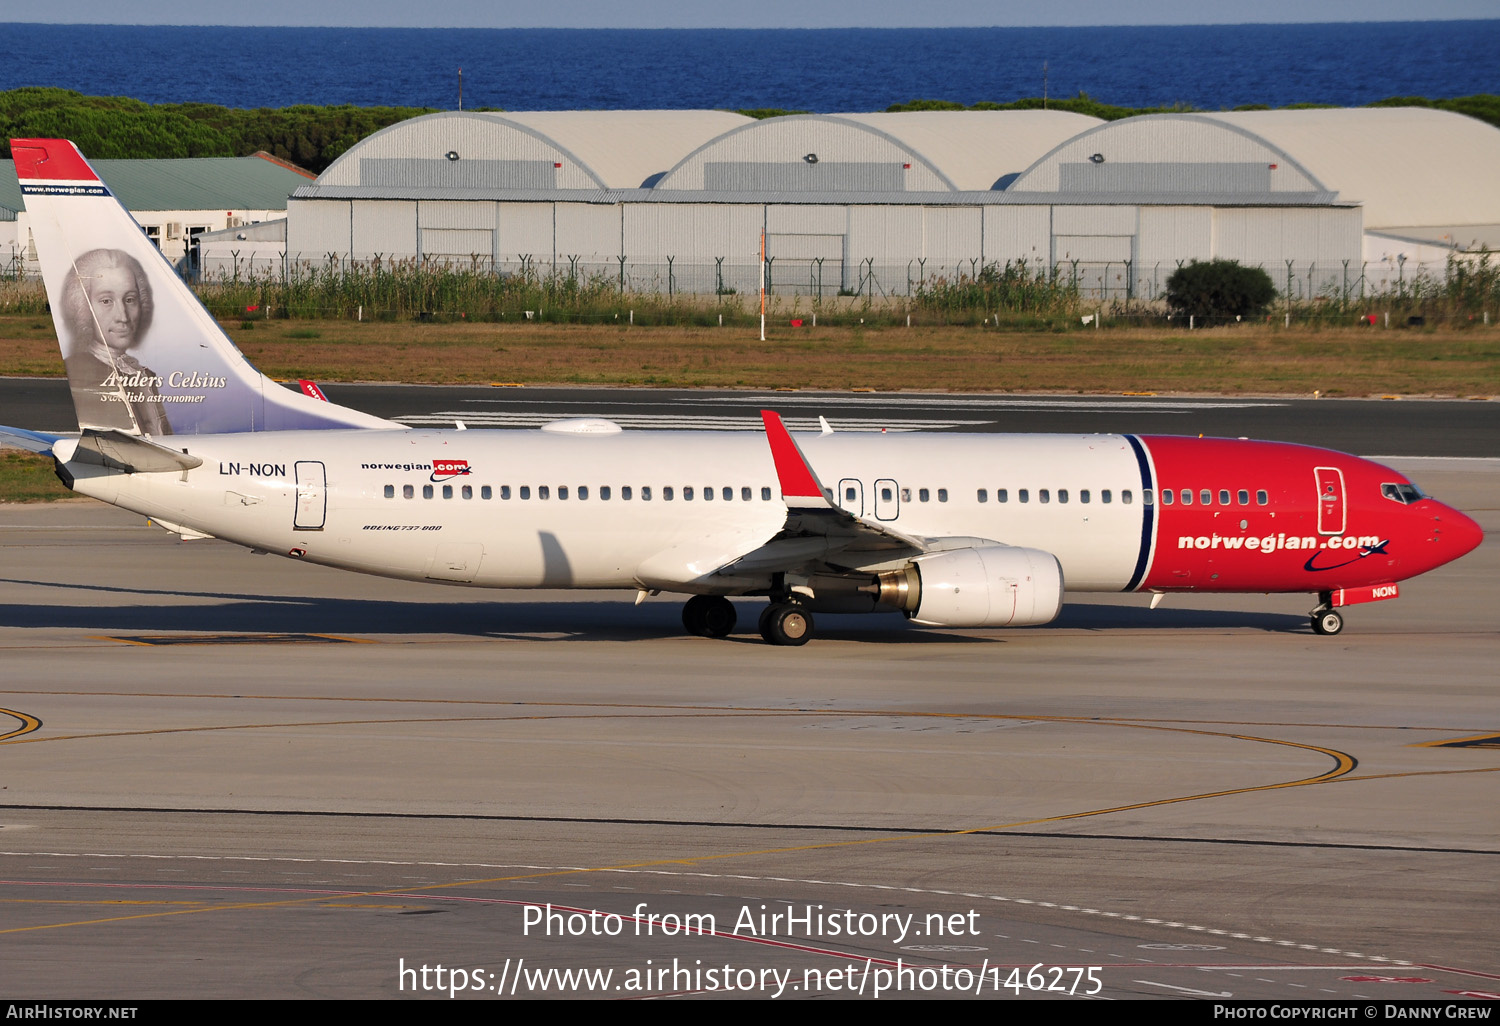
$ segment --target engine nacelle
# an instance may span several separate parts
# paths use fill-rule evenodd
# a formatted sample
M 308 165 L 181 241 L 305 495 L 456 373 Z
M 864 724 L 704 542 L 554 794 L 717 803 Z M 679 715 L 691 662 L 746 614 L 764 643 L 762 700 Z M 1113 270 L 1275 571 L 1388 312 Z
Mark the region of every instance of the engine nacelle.
M 879 575 L 883 604 L 903 609 L 914 622 L 930 625 L 958 627 L 1024 626 L 1045 624 L 1055 619 L 1061 609 L 1064 587 L 1061 567 L 1055 556 L 1042 550 L 1001 546 L 986 546 L 941 552 L 919 557 L 905 568 Z

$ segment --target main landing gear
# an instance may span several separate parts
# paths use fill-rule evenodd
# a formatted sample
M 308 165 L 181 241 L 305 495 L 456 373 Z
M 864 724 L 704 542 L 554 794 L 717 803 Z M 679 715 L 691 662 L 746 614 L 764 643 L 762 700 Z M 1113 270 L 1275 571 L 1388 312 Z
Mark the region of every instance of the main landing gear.
M 712 638 L 724 638 L 732 632 L 737 622 L 737 615 L 733 604 L 723 596 L 696 595 L 689 599 L 684 607 L 682 616 L 684 626 L 689 634 Z
M 761 635 L 769 644 L 785 646 L 801 646 L 813 636 L 814 624 L 811 613 L 800 604 L 788 601 L 773 601 L 760 615 L 758 626 Z M 684 627 L 690 635 L 712 638 L 723 638 L 732 633 L 738 621 L 734 605 L 726 597 L 698 595 L 691 598 L 684 604 L 682 616 Z
M 762 613 L 759 619 L 759 632 L 769 644 L 785 646 L 801 646 L 810 640 L 814 631 L 814 623 L 811 613 L 801 605 L 791 602 L 772 602 Z
M 1311 629 L 1317 634 L 1327 636 L 1337 635 L 1342 631 L 1344 624 L 1343 616 L 1331 606 L 1332 597 L 1329 592 L 1320 593 L 1320 603 L 1310 614 Z

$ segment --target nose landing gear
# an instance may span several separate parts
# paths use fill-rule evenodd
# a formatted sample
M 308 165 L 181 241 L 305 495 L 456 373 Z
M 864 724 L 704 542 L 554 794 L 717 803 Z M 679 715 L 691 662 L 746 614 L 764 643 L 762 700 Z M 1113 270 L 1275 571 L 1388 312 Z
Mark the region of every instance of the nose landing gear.
M 1320 603 L 1310 614 L 1311 627 L 1314 633 L 1325 636 L 1331 636 L 1339 634 L 1343 630 L 1344 622 L 1343 617 L 1332 605 L 1332 593 L 1324 592 L 1319 595 Z

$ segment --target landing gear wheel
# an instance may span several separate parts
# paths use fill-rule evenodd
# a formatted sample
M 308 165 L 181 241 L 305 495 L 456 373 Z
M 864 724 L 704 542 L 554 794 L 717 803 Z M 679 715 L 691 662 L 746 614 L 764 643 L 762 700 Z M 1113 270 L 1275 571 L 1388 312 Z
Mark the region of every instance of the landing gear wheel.
M 1331 636 L 1339 634 L 1344 626 L 1343 618 L 1339 612 L 1330 609 L 1313 613 L 1311 617 L 1311 625 L 1314 632 L 1320 635 Z
M 804 644 L 813 636 L 814 624 L 811 613 L 797 603 L 772 603 L 761 615 L 759 623 L 761 636 L 770 644 L 785 646 L 799 646 Z
M 683 609 L 683 623 L 686 630 L 693 635 L 712 638 L 724 638 L 732 632 L 738 620 L 734 606 L 728 599 L 721 596 L 708 596 L 700 595 L 689 598 Z

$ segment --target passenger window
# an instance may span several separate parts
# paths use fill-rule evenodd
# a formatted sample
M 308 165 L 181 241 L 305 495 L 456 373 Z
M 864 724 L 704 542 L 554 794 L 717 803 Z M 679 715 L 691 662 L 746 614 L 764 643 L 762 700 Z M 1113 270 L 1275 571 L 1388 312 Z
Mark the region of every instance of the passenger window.
M 1230 492 L 1226 489 L 1221 489 L 1218 494 L 1219 496 L 1219 505 L 1227 507 L 1230 503 Z
M 481 487 L 480 495 L 482 500 L 490 500 L 493 494 L 491 486 L 487 485 Z M 509 499 L 509 486 L 502 486 L 502 498 Z
M 772 497 L 771 488 L 763 486 L 761 489 L 761 497 L 762 501 L 769 501 Z
M 988 493 L 986 489 L 982 488 L 977 490 L 977 501 L 982 504 L 988 502 Z
M 1069 491 L 1066 489 L 1058 489 L 1058 499 L 1059 503 L 1067 503 L 1069 500 Z
M 682 489 L 684 501 L 691 501 L 694 497 L 694 490 L 692 486 L 687 486 Z
M 1170 505 L 1174 503 L 1174 492 L 1170 489 L 1163 489 L 1161 493 L 1162 505 Z
M 1079 496 L 1080 502 L 1086 504 L 1090 502 L 1090 490 L 1085 489 L 1080 491 Z
M 1155 502 L 1154 490 L 1148 488 L 1143 490 L 1143 505 L 1148 506 L 1153 506 Z
M 530 486 L 520 486 L 519 491 L 519 498 L 522 500 L 530 500 L 531 496 L 531 491 Z
M 722 494 L 721 496 L 724 501 L 732 501 L 734 493 L 733 487 L 726 486 L 722 488 Z M 748 499 L 748 489 L 746 489 L 747 495 L 744 497 Z
M 1008 489 L 1002 488 L 996 490 L 996 498 L 997 502 L 1002 503 L 1008 502 Z
M 1191 489 L 1182 489 L 1180 493 L 1180 500 L 1182 505 L 1191 505 L 1193 502 L 1193 493 Z
M 1201 489 L 1199 495 L 1200 505 L 1212 505 L 1212 492 L 1208 489 Z
M 704 501 L 712 501 L 714 497 L 714 490 L 712 486 L 703 487 L 702 494 Z
M 539 500 L 550 500 L 550 486 L 543 485 L 537 487 L 537 495 Z
M 384 486 L 384 497 L 388 499 L 394 498 L 395 494 L 395 490 L 394 485 L 388 484 Z
M 928 488 L 922 488 L 918 490 L 919 501 L 924 502 L 928 502 L 930 498 L 930 493 Z
M 741 488 L 741 500 L 747 502 L 752 501 L 752 488 L 745 486 Z
M 1029 502 L 1029 489 L 1018 489 L 1018 501 L 1023 504 Z
M 404 499 L 412 499 L 414 496 L 414 487 L 409 484 L 403 486 L 402 493 Z
M 641 490 L 641 497 L 642 501 L 651 501 L 652 497 L 651 486 L 643 486 Z
M 886 502 L 890 502 L 893 500 L 894 494 L 893 490 L 888 487 L 883 487 L 881 490 L 881 501 Z
M 1112 502 L 1112 494 L 1111 490 L 1106 489 L 1101 491 L 1101 503 L 1108 504 Z
M 847 487 L 845 491 L 845 500 L 848 502 L 854 502 L 857 498 L 857 490 L 853 487 Z
M 422 486 L 422 497 L 425 499 L 430 499 L 434 498 L 434 487 L 430 484 Z
M 1132 504 L 1133 500 L 1133 495 L 1131 490 L 1126 489 L 1121 491 L 1121 500 L 1122 504 Z
M 599 490 L 599 497 L 601 501 L 610 501 L 612 494 L 611 486 L 605 486 L 601 486 Z
M 621 491 L 621 495 L 622 501 L 628 501 L 632 499 L 633 495 L 633 490 L 631 486 L 622 486 Z
M 1256 503 L 1259 505 L 1264 505 L 1268 504 L 1268 494 L 1266 490 L 1257 490 L 1256 495 Z
M 442 485 L 442 497 L 445 499 L 452 499 L 454 494 L 452 485 L 448 484 Z
M 1237 501 L 1239 505 L 1249 505 L 1249 491 L 1243 489 L 1238 491 L 1237 496 Z
M 577 497 L 580 501 L 587 500 L 589 492 L 588 486 L 578 486 L 577 491 Z
M 939 502 L 947 502 L 948 500 L 947 488 L 939 488 L 937 494 Z
M 901 488 L 901 501 L 908 503 L 912 501 L 912 494 L 910 488 Z
M 1038 493 L 1039 502 L 1045 504 L 1050 503 L 1051 498 L 1049 489 L 1040 489 Z
M 674 489 L 670 486 L 665 486 L 662 490 L 662 495 L 663 501 L 672 501 L 674 498 Z
M 569 496 L 569 490 L 568 486 L 559 486 L 558 491 L 558 496 L 559 500 L 566 500 Z
M 466 500 L 471 500 L 473 497 L 473 488 L 469 485 L 464 485 L 461 489 L 461 497 Z

